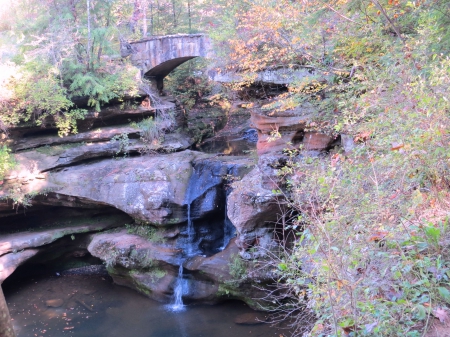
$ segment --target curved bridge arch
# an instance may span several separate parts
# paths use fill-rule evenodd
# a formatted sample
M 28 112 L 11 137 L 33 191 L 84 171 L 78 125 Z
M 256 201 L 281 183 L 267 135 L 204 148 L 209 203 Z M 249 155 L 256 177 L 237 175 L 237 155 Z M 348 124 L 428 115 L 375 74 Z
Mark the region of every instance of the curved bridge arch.
M 130 42 L 132 49 L 131 59 L 132 63 L 140 69 L 141 75 L 151 79 L 155 83 L 158 90 L 162 92 L 163 84 L 163 79 L 174 69 L 183 63 L 195 57 L 208 57 L 210 50 L 210 40 L 205 34 L 181 34 L 179 35 L 157 36 L 137 41 Z

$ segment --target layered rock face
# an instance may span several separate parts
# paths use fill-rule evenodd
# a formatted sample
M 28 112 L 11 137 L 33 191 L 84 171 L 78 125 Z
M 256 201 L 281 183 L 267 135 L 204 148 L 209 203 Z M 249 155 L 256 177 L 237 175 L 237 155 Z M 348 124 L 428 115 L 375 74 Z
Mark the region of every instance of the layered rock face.
M 227 216 L 227 199 L 232 189 L 230 184 L 246 175 L 254 166 L 253 160 L 246 157 L 219 156 L 185 149 L 192 144 L 191 138 L 181 133 L 167 133 L 161 143 L 149 144 L 140 140 L 140 130 L 111 119 L 107 126 L 83 131 L 73 136 L 59 138 L 50 131 L 44 134 L 40 130 L 27 128 L 12 130 L 17 135 L 10 144 L 16 151 L 17 167 L 1 182 L 0 201 L 0 257 L 1 261 L 0 282 L 7 278 L 19 266 L 25 264 L 24 269 L 44 269 L 59 274 L 65 271 L 60 259 L 89 256 L 103 262 L 116 283 L 130 287 L 158 300 L 168 302 L 172 300 L 180 274 L 180 264 L 184 267 L 183 279 L 187 286 L 182 296 L 185 301 L 199 301 L 213 303 L 229 298 L 239 298 L 256 307 L 263 294 L 253 286 L 255 281 L 266 282 L 269 275 L 254 273 L 251 264 L 239 264 L 239 239 L 233 239 L 235 228 Z
M 253 109 L 251 113 L 251 120 L 254 126 L 258 131 L 258 139 L 257 146 L 258 154 L 261 155 L 268 153 L 285 149 L 292 149 L 302 145 L 304 150 L 324 151 L 330 148 L 336 139 L 325 134 L 317 132 L 309 132 L 305 131 L 314 113 L 313 107 L 309 104 L 305 104 L 292 111 L 274 112 L 275 111 L 268 112 L 261 109 Z
M 155 114 L 154 108 L 144 107 L 124 109 L 122 114 L 110 107 L 99 115 L 91 114 L 80 125 L 80 134 L 59 138 L 51 127 L 45 130 L 24 126 L 11 130 L 12 138 L 9 145 L 16 151 L 17 167 L 0 183 L 0 283 L 21 265 L 50 266 L 52 272 L 63 272 L 65 267 L 57 261 L 67 257 L 88 256 L 95 263 L 103 263 L 116 283 L 133 288 L 154 299 L 166 302 L 172 301 L 182 278 L 182 296 L 185 301 L 198 301 L 213 303 L 230 298 L 242 299 L 255 308 L 264 303 L 262 287 L 272 279 L 271 271 L 261 267 L 269 251 L 276 246 L 275 231 L 287 209 L 277 171 L 287 161 L 282 149 L 302 146 L 303 152 L 300 156 L 320 153 L 333 147 L 336 139 L 320 133 L 307 131 L 307 126 L 315 112 L 312 106 L 306 104 L 292 111 L 272 112 L 256 108 L 251 108 L 251 124 L 257 134 L 257 161 L 249 156 L 237 157 L 205 153 L 188 149 L 199 140 L 183 132 L 170 131 L 187 125 L 190 130 L 202 131 L 201 127 L 193 127 L 193 119 L 185 123 L 179 112 L 173 120 L 174 125 L 167 126 L 164 138 L 151 143 L 142 138 L 142 130 L 123 121 L 130 119 L 136 122 Z M 238 130 L 244 140 L 242 125 L 248 129 L 249 122 L 240 122 L 232 128 L 225 120 L 216 124 Z M 212 122 L 211 116 L 202 116 L 200 110 L 195 119 Z M 352 150 L 351 139 L 347 141 L 346 149 Z M 174 102 L 166 102 L 168 106 L 175 108 Z

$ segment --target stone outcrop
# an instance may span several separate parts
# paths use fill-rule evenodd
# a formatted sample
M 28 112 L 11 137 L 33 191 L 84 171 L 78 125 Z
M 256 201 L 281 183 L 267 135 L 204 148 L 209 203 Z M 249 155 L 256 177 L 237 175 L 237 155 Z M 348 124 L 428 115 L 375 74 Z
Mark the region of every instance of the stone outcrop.
M 183 279 L 188 286 L 183 297 L 185 301 L 199 301 L 214 303 L 230 298 L 241 299 L 256 308 L 265 294 L 254 284 L 263 285 L 271 279 L 271 274 L 248 261 L 240 259 L 264 255 L 257 247 L 271 248 L 271 237 L 268 221 L 276 220 L 277 208 L 270 190 L 258 176 L 264 173 L 253 168 L 255 160 L 244 157 L 222 156 L 187 150 L 192 143 L 190 138 L 180 133 L 167 133 L 162 144 L 144 144 L 140 138 L 140 131 L 128 125 L 120 124 L 120 118 L 116 115 L 110 118 L 119 124 L 95 129 L 96 121 L 79 134 L 62 138 L 30 130 L 29 136 L 11 143 L 16 151 L 17 167 L 0 183 L 0 257 L 5 268 L 0 274 L 4 280 L 20 265 L 18 272 L 49 265 L 48 273 L 65 273 L 65 267 L 55 267 L 61 259 L 95 259 L 94 264 L 103 262 L 116 283 L 135 289 L 155 299 L 166 302 L 172 300 L 179 278 L 180 263 L 184 268 Z M 244 123 L 233 126 L 242 135 Z M 231 183 L 243 177 L 242 184 L 231 187 Z M 126 134 L 126 143 L 117 138 Z M 238 237 L 232 239 L 235 229 Z M 251 246 L 255 249 L 248 256 Z M 23 135 L 23 128 L 17 135 Z
M 53 213 L 45 212 L 36 212 L 28 221 L 36 227 L 32 230 L 25 229 L 22 227 L 29 228 L 26 222 L 16 225 L 17 219 L 3 219 L 1 230 L 13 229 L 15 233 L 0 234 L 0 283 L 13 273 L 17 268 L 40 252 L 47 250 L 50 244 L 56 242 L 64 237 L 86 233 L 101 231 L 117 227 L 123 226 L 125 221 L 129 221 L 129 217 L 125 214 L 118 214 L 113 212 L 110 214 L 102 214 L 102 217 L 95 216 L 99 213 L 90 211 L 68 212 L 67 210 L 63 213 L 55 209 Z M 62 219 L 58 218 L 64 213 L 67 218 Z
M 0 234 L 0 256 L 8 253 L 21 251 L 27 249 L 40 247 L 55 241 L 64 236 L 74 234 L 99 231 L 124 225 L 122 224 L 120 217 L 109 221 L 93 219 L 86 219 L 84 223 L 77 224 L 73 226 L 45 229 L 27 232 L 23 232 L 10 234 Z
M 17 267 L 18 267 L 37 254 L 40 251 L 37 249 L 29 249 L 22 251 L 18 252 L 4 255 L 0 257 L 0 284 L 15 271 Z
M 241 256 L 248 259 L 259 254 L 264 254 L 264 249 L 269 249 L 272 241 L 272 235 L 274 224 L 282 212 L 282 205 L 278 195 L 274 194 L 272 190 L 265 187 L 263 174 L 260 167 L 256 167 L 241 180 L 233 184 L 233 189 L 228 198 L 227 203 L 227 213 L 229 218 L 237 230 L 237 236 L 236 245 L 239 247 Z M 251 254 L 247 252 L 252 247 L 257 249 Z
M 291 149 L 298 148 L 301 144 L 304 150 L 309 151 L 313 150 L 322 151 L 327 150 L 332 146 L 336 139 L 328 135 L 319 132 L 305 131 L 315 112 L 314 108 L 309 104 L 305 104 L 293 110 L 280 112 L 274 111 L 269 112 L 264 110 L 255 108 L 251 113 L 251 121 L 253 125 L 258 131 L 257 151 L 260 156 L 272 152 L 280 152 L 284 149 Z
M 44 172 L 67 166 L 71 166 L 78 163 L 98 158 L 107 158 L 118 157 L 118 158 L 132 154 L 136 154 L 154 152 L 172 152 L 186 149 L 192 145 L 191 138 L 184 134 L 167 134 L 162 142 L 154 142 L 150 143 L 137 139 L 113 139 L 105 142 L 79 143 L 75 143 L 51 146 L 46 146 L 16 154 L 16 159 L 21 163 L 28 163 L 24 165 L 30 167 L 34 167 L 36 171 Z M 131 128 L 118 128 L 119 133 L 114 136 L 127 135 L 131 137 L 137 134 L 135 128 L 133 132 L 127 133 Z M 103 131 L 97 133 L 102 135 Z M 13 177 L 11 174 L 7 179 Z
M 126 133 L 128 136 L 137 138 L 139 134 L 139 129 L 128 126 L 118 126 L 114 127 L 106 127 L 101 129 L 89 131 L 63 137 L 58 137 L 57 135 L 47 136 L 39 136 L 28 139 L 26 138 L 20 138 L 14 141 L 11 148 L 16 151 L 31 149 L 44 146 L 48 147 L 58 145 L 77 144 L 88 143 L 103 142 L 111 140 L 112 138 Z
M 156 300 L 167 302 L 172 299 L 178 276 L 178 266 L 181 262 L 182 250 L 175 248 L 168 242 L 155 242 L 122 230 L 114 233 L 94 234 L 88 248 L 93 255 L 100 258 L 106 262 L 109 274 L 113 277 L 115 283 L 132 288 Z M 258 308 L 258 304 L 263 304 L 264 292 L 253 285 L 260 282 L 268 281 L 268 276 L 246 265 L 245 276 L 232 274 L 232 260 L 238 258 L 239 249 L 232 239 L 224 250 L 209 257 L 198 255 L 184 262 L 183 267 L 189 272 L 186 276 L 186 291 L 183 295 L 184 301 L 200 301 L 213 304 L 228 299 L 239 299 L 244 301 L 254 308 Z
M 129 123 L 129 121 L 137 121 L 150 116 L 154 116 L 156 109 L 173 110 L 177 108 L 169 96 L 159 102 L 158 106 L 152 106 L 147 100 L 139 99 L 126 101 L 120 105 L 114 104 L 104 107 L 99 111 L 89 108 L 87 113 L 84 119 L 77 121 L 78 131 L 82 133 L 95 129 L 92 135 L 86 134 L 82 135 L 78 134 L 64 137 L 60 137 L 58 144 L 87 141 L 95 141 L 95 133 L 101 129 L 113 126 L 122 125 Z M 10 147 L 16 150 L 44 145 L 51 145 L 55 141 L 56 137 L 51 138 L 46 144 L 45 139 L 50 133 L 53 136 L 57 136 L 57 129 L 52 118 L 47 118 L 40 127 L 29 123 L 22 123 L 8 129 L 9 138 L 14 140 Z

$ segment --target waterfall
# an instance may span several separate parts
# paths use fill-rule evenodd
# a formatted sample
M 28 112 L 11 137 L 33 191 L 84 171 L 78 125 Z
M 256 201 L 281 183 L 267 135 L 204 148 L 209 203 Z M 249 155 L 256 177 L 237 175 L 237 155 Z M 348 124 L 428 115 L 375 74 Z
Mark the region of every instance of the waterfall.
M 188 259 L 207 251 L 216 253 L 220 250 L 223 250 L 235 233 L 235 228 L 227 216 L 226 200 L 228 193 L 223 189 L 224 177 L 228 174 L 238 176 L 235 166 L 230 167 L 218 161 L 202 160 L 194 163 L 191 176 L 188 183 L 184 203 L 187 213 L 187 225 L 185 230 L 181 234 L 178 246 L 182 251 L 180 255 L 178 275 L 174 282 L 174 290 L 172 302 L 168 306 L 169 310 L 175 312 L 184 310 L 183 296 L 189 294 L 189 281 L 183 273 L 183 263 Z M 210 231 L 214 234 L 207 237 L 208 233 L 205 229 L 205 219 L 201 219 L 202 212 L 208 212 L 209 219 L 219 226 Z M 222 213 L 223 209 L 219 203 L 225 199 L 225 208 L 223 218 L 220 214 L 218 220 L 211 220 L 211 214 L 217 215 L 216 211 Z M 203 245 L 205 239 L 207 243 L 214 242 L 215 246 L 207 248 Z M 219 221 L 223 223 L 223 232 L 221 230 Z
M 185 309 L 182 298 L 183 295 L 186 291 L 185 286 L 186 282 L 183 278 L 183 261 L 180 262 L 180 263 L 177 280 L 176 281 L 176 285 L 174 291 L 174 299 L 173 303 L 168 305 L 168 309 L 173 312 L 177 312 L 184 311 Z

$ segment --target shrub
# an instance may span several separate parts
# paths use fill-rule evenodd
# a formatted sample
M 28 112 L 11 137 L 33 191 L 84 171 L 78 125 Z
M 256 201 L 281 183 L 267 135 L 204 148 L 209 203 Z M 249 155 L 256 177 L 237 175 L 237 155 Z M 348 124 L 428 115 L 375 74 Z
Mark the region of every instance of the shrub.
M 0 145 L 0 181 L 4 179 L 5 175 L 9 170 L 13 169 L 16 165 L 13 155 L 11 155 L 11 152 L 6 145 Z

